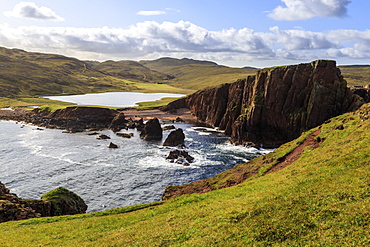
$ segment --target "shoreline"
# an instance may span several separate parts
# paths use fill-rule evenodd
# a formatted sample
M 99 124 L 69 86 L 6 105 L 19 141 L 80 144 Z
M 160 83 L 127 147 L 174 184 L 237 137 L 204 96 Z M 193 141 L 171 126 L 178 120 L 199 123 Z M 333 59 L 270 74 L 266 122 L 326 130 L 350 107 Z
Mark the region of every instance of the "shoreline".
M 190 110 L 185 108 L 182 108 L 175 111 L 177 112 L 170 112 L 162 111 L 158 109 L 143 110 L 133 109 L 128 109 L 122 110 L 117 112 L 124 114 L 125 119 L 130 119 L 133 121 L 138 121 L 142 119 L 147 122 L 149 119 L 158 118 L 161 122 L 165 123 L 184 122 L 195 124 L 200 123 L 195 116 L 191 114 Z M 44 114 L 22 108 L 7 108 L 5 109 L 0 109 L 0 120 L 9 121 L 13 121 L 22 122 L 35 125 L 35 126 L 46 127 L 40 122 L 34 120 L 49 118 L 51 116 L 45 116 Z

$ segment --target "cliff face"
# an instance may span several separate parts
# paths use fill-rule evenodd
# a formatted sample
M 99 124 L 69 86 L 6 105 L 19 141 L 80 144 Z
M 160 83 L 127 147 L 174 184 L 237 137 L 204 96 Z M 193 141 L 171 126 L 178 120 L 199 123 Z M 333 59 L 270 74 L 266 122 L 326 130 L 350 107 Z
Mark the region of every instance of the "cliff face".
M 244 80 L 240 80 L 232 84 L 226 84 L 216 88 L 211 88 L 197 92 L 187 97 L 186 102 L 191 111 L 198 119 L 223 130 L 231 136 L 231 142 L 242 145 L 252 142 L 258 145 L 262 144 L 266 147 L 274 147 L 296 138 L 304 131 L 321 124 L 326 120 L 334 116 L 357 109 L 364 102 L 361 98 L 352 94 L 349 89 L 334 61 L 318 60 L 311 63 L 287 66 L 261 70 L 254 76 L 250 76 Z

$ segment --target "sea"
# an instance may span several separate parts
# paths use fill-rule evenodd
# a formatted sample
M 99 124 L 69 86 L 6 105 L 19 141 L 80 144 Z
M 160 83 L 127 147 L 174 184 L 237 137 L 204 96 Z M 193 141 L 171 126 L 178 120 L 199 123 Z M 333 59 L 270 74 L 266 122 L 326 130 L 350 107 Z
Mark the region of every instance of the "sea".
M 182 164 L 172 163 L 166 159 L 171 150 L 176 148 L 162 146 L 163 142 L 171 130 L 164 131 L 163 141 L 145 141 L 139 138 L 139 132 L 135 129 L 120 131 L 126 133 L 133 133 L 133 137 L 129 139 L 117 136 L 110 130 L 99 131 L 99 135 L 104 134 L 112 138 L 108 140 L 99 140 L 92 132 L 66 133 L 62 130 L 40 128 L 31 125 L 9 121 L 0 121 L 0 181 L 15 194 L 22 198 L 38 199 L 47 192 L 58 187 L 65 187 L 82 197 L 88 206 L 88 212 L 92 212 L 150 202 L 160 201 L 166 186 L 186 184 L 211 177 L 235 166 L 272 151 L 268 149 L 257 149 L 231 145 L 223 132 L 186 123 L 174 123 L 175 127 L 183 129 L 185 136 L 185 150 L 196 159 L 188 167 Z M 118 145 L 117 149 L 108 148 L 110 141 Z

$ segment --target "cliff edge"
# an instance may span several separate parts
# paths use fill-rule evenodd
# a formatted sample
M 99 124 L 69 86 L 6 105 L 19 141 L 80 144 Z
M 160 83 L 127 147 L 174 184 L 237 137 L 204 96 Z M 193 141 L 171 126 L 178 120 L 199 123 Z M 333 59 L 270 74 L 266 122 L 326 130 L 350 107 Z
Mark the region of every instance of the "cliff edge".
M 297 138 L 302 132 L 321 124 L 330 118 L 356 109 L 364 103 L 363 99 L 351 92 L 341 74 L 340 69 L 336 67 L 336 62 L 328 60 L 319 60 L 309 63 L 271 68 L 259 70 L 257 74 L 231 84 L 225 84 L 217 88 L 211 88 L 199 91 L 186 97 L 186 105 L 199 120 L 225 131 L 226 134 L 231 135 L 231 142 L 240 145 L 246 145 L 250 144 L 267 147 L 275 147 Z

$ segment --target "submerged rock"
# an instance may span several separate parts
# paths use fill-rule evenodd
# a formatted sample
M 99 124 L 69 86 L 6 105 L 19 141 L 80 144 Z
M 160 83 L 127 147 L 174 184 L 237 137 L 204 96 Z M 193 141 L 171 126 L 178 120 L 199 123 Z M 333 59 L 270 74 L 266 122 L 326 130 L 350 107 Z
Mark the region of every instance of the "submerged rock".
M 120 137 L 129 138 L 133 137 L 134 134 L 132 133 L 116 133 L 116 135 Z
M 103 140 L 112 139 L 110 137 L 104 134 L 101 135 L 98 135 L 100 136 L 96 139 Z
M 177 128 L 173 125 L 167 125 L 169 126 L 164 126 L 163 129 L 164 131 L 169 130 L 175 129 Z

